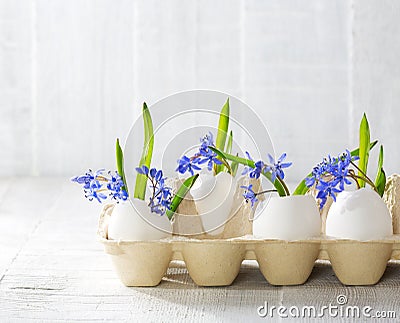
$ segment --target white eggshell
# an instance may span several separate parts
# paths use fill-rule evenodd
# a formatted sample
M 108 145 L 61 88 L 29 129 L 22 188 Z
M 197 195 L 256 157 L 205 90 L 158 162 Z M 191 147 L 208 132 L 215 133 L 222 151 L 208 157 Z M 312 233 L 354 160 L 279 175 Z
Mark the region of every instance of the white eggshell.
M 161 216 L 151 212 L 146 202 L 135 198 L 132 202 L 128 201 L 116 204 L 111 215 L 108 227 L 108 238 L 116 240 L 139 240 L 141 241 L 162 239 L 170 236 L 171 228 L 171 224 L 166 215 Z
M 368 188 L 362 188 L 355 191 L 345 191 L 338 194 L 336 203 L 333 203 L 327 215 L 326 228 L 326 234 L 333 237 L 357 240 L 367 240 L 382 239 L 389 236 L 393 233 L 390 213 L 381 197 L 375 192 Z
M 190 191 L 191 194 L 195 202 L 197 210 L 202 219 L 203 227 L 206 232 L 212 235 L 220 234 L 224 228 L 223 224 L 228 220 L 232 206 L 233 198 L 236 188 L 236 180 L 229 174 L 225 172 L 222 172 L 215 176 L 208 173 L 201 173 L 195 184 Z
M 259 216 L 253 222 L 253 235 L 267 239 L 294 240 L 300 240 L 319 236 L 321 229 L 321 220 L 318 208 L 313 197 L 309 195 L 296 195 L 284 197 L 271 197 Z
M 190 192 L 194 200 L 198 201 L 198 204 L 201 208 L 201 201 L 212 193 L 214 188 L 216 184 L 216 176 L 214 176 L 210 173 L 206 172 L 202 172 L 197 179 L 191 189 Z

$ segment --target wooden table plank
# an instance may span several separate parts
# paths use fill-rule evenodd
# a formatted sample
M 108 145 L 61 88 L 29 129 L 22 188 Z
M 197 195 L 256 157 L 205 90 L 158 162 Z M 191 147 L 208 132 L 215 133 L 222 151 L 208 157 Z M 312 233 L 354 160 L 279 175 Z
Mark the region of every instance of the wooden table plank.
M 0 231 L 0 248 L 1 252 L 0 265 L 0 280 L 8 266 L 13 260 L 26 242 L 29 240 L 31 234 L 39 225 L 42 219 L 49 213 L 56 202 L 61 196 L 59 188 L 60 183 L 60 179 L 49 178 L 45 179 L 31 178 L 24 178 L 14 179 L 6 178 L 0 180 L 0 216 L 1 220 Z
M 78 187 L 69 183 L 67 179 L 24 179 L 0 180 L 0 216 L 4 225 L 0 226 L 1 261 L 3 274 L 0 284 L 0 322 L 15 321 L 103 321 L 174 322 L 193 321 L 197 322 L 258 321 L 257 308 L 267 301 L 270 306 L 295 306 L 313 305 L 317 308 L 336 303 L 336 297 L 341 294 L 348 296 L 348 305 L 370 306 L 377 310 L 395 310 L 400 318 L 400 262 L 394 262 L 389 265 L 381 282 L 375 286 L 365 287 L 347 287 L 340 284 L 329 265 L 320 262 L 316 265 L 308 282 L 302 286 L 278 287 L 269 285 L 262 276 L 255 261 L 244 261 L 239 275 L 231 287 L 206 288 L 195 286 L 182 262 L 174 262 L 160 285 L 153 288 L 127 288 L 120 283 L 113 270 L 110 260 L 103 250 L 95 235 L 100 206 L 84 200 Z M 324 321 L 335 321 L 334 317 L 324 317 Z

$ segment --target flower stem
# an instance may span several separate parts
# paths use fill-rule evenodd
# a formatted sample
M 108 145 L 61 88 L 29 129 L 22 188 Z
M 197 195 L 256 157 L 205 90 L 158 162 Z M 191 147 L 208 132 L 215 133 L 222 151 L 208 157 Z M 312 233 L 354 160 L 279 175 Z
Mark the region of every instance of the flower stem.
M 200 154 L 196 153 L 196 154 L 191 157 L 190 156 L 190 161 L 192 161 L 197 158 L 201 156 Z
M 223 153 L 214 147 L 209 146 L 210 149 L 215 152 L 218 156 L 222 156 L 226 159 L 232 161 L 234 161 L 245 166 L 247 166 L 251 168 L 255 168 L 255 164 L 253 160 L 248 159 L 241 157 L 240 157 L 226 153 Z M 289 190 L 288 189 L 284 183 L 280 180 L 278 180 L 272 181 L 272 178 L 271 173 L 267 172 L 268 173 L 261 172 L 261 174 L 265 177 L 274 185 L 278 192 L 280 196 L 289 196 L 290 194 Z
M 357 186 L 357 189 L 360 189 L 361 188 L 357 179 L 355 176 L 357 176 L 354 172 L 350 170 L 349 173 L 352 174 L 346 177 L 349 177 L 354 180 Z
M 284 189 L 286 194 L 286 196 L 290 196 L 290 192 L 285 182 L 281 179 L 279 175 L 277 175 L 277 179 L 280 183 Z
M 365 175 L 366 176 L 362 176 L 356 175 L 354 171 L 352 172 L 350 172 L 352 178 L 355 179 L 361 179 L 365 181 L 377 192 L 379 192 L 378 191 L 375 185 L 369 177 Z M 357 180 L 357 187 L 359 190 L 360 186 Z M 364 174 L 361 170 L 360 172 L 363 174 Z M 359 171 L 358 167 L 357 168 Z
M 281 185 L 285 192 L 285 195 L 288 196 L 290 195 L 290 192 L 287 186 L 280 176 L 278 175 L 276 175 L 276 177 L 275 181 L 278 181 Z M 262 169 L 261 173 L 265 174 L 264 170 L 268 169 L 267 170 L 272 168 L 272 166 L 265 163 Z
M 279 192 L 275 189 L 268 189 L 270 190 L 266 190 L 255 193 L 255 196 L 262 194 L 273 192 Z
M 103 188 L 96 191 L 97 192 L 104 192 L 109 190 L 107 188 Z
M 103 176 L 99 176 L 98 174 L 98 177 L 97 175 L 95 179 L 101 181 L 107 182 L 109 180 L 105 177 Z
M 147 175 L 145 176 L 151 181 L 152 185 L 152 191 L 153 189 L 152 197 L 149 201 L 148 207 L 149 206 L 150 206 L 152 202 L 153 201 L 154 201 L 156 190 L 155 188 L 156 186 L 153 180 L 154 179 Z
M 223 163 L 225 167 L 227 167 L 229 174 L 231 174 L 233 176 L 231 167 L 227 161 L 225 160 L 227 159 L 222 158 L 221 159 L 217 159 L 219 160 Z
M 377 191 L 376 187 L 374 183 L 360 168 L 352 161 L 349 162 L 365 177 L 363 178 L 364 177 L 360 177 L 358 178 L 362 179 L 366 181 Z

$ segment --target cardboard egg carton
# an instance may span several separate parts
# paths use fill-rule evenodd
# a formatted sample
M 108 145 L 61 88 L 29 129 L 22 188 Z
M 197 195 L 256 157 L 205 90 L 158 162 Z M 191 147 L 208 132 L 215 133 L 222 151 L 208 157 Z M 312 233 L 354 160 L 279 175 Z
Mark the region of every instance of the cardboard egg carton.
M 376 284 L 381 278 L 390 259 L 397 259 L 400 252 L 400 235 L 394 235 L 388 239 L 372 241 L 363 241 L 328 239 L 323 236 L 314 239 L 291 241 L 260 239 L 247 235 L 238 238 L 222 239 L 193 239 L 177 235 L 170 238 L 156 241 L 119 241 L 107 239 L 107 219 L 112 215 L 113 205 L 106 205 L 100 217 L 98 235 L 106 251 L 110 255 L 120 280 L 127 286 L 157 286 L 165 274 L 171 261 L 176 260 L 184 261 L 191 277 L 196 284 L 202 286 L 226 286 L 232 284 L 238 274 L 243 260 L 256 260 L 263 275 L 268 282 L 273 285 L 298 285 L 306 282 L 320 253 L 324 252 L 330 261 L 337 277 L 344 285 L 367 285 Z M 239 211 L 235 216 L 242 216 Z
M 172 222 L 172 230 L 175 235 L 185 236 L 196 239 L 227 239 L 239 237 L 252 234 L 253 219 L 255 211 L 259 202 L 264 200 L 264 196 L 260 194 L 259 199 L 254 208 L 251 207 L 251 203 L 245 203 L 243 196 L 243 190 L 240 186 L 252 184 L 255 191 L 261 190 L 261 185 L 260 180 L 251 179 L 242 175 L 237 182 L 230 214 L 225 224 L 216 230 L 211 232 L 207 233 L 203 225 L 202 216 L 198 215 L 195 203 L 189 192 L 179 206 Z M 176 180 L 172 185 L 176 190 L 180 186 L 181 182 Z
M 331 201 L 329 201 L 321 213 L 322 221 L 321 236 L 314 239 L 291 241 L 264 239 L 258 239 L 252 235 L 252 218 L 255 211 L 247 204 L 243 202 L 240 189 L 236 190 L 232 214 L 220 233 L 211 235 L 203 232 L 201 216 L 184 214 L 195 214 L 194 202 L 189 199 L 183 201 L 178 210 L 180 214 L 174 220 L 172 226 L 174 235 L 170 238 L 156 241 L 116 241 L 107 239 L 107 224 L 114 206 L 109 204 L 104 207 L 100 217 L 98 235 L 106 251 L 111 257 L 121 281 L 127 286 L 157 286 L 165 274 L 171 261 L 176 260 L 184 261 L 191 277 L 196 284 L 202 286 L 223 286 L 230 285 L 238 274 L 243 260 L 256 260 L 265 279 L 272 285 L 297 285 L 305 283 L 310 275 L 317 259 L 329 260 L 338 279 L 345 285 L 375 285 L 383 276 L 388 260 L 400 260 L 400 175 L 389 176 L 383 198 L 391 212 L 394 236 L 382 240 L 362 241 L 339 239 L 330 239 L 325 236 L 326 217 Z M 240 178 L 237 187 L 249 183 Z M 252 179 L 252 183 L 257 190 L 260 184 Z M 190 237 L 183 235 L 188 233 Z

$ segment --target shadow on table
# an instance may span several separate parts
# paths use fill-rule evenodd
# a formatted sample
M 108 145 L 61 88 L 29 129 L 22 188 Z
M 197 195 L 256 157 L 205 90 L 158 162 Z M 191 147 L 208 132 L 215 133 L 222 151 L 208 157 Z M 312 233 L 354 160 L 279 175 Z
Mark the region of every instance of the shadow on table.
M 315 266 L 309 279 L 305 284 L 296 286 L 273 286 L 266 281 L 259 270 L 257 262 L 253 261 L 245 261 L 242 265 L 238 276 L 231 286 L 219 287 L 198 287 L 190 277 L 183 262 L 173 262 L 161 283 L 156 287 L 139 288 L 135 287 L 129 288 L 137 292 L 162 301 L 165 304 L 170 304 L 171 308 L 175 308 L 173 304 L 178 305 L 180 309 L 184 308 L 201 313 L 213 313 L 218 310 L 227 313 L 240 311 L 244 317 L 256 317 L 255 310 L 267 300 L 269 304 L 277 306 L 285 305 L 289 307 L 293 305 L 302 306 L 315 305 L 317 309 L 330 304 L 335 305 L 339 296 L 345 295 L 350 305 L 370 306 L 381 309 L 400 309 L 400 300 L 397 296 L 400 292 L 400 262 L 394 263 L 389 263 L 385 273 L 380 282 L 373 286 L 343 286 L 336 277 L 328 261 L 318 261 Z M 237 320 L 233 315 L 230 319 Z
M 274 286 L 268 283 L 260 271 L 256 261 L 245 261 L 242 265 L 239 273 L 232 285 L 221 287 L 205 287 L 197 286 L 190 277 L 184 263 L 185 262 L 175 261 L 171 263 L 166 275 L 158 286 L 151 288 L 137 288 L 143 291 L 160 288 L 165 289 L 219 289 L 224 288 L 234 290 L 265 290 L 285 288 L 297 288 L 302 287 L 307 288 L 322 287 L 326 288 L 330 286 L 334 288 L 340 287 L 344 287 L 336 277 L 332 268 L 328 261 L 317 261 L 309 278 L 305 284 L 296 286 Z M 380 282 L 373 286 L 377 287 L 390 286 L 400 288 L 400 261 L 395 262 L 389 262 L 385 272 Z M 361 285 L 356 288 L 362 288 Z

